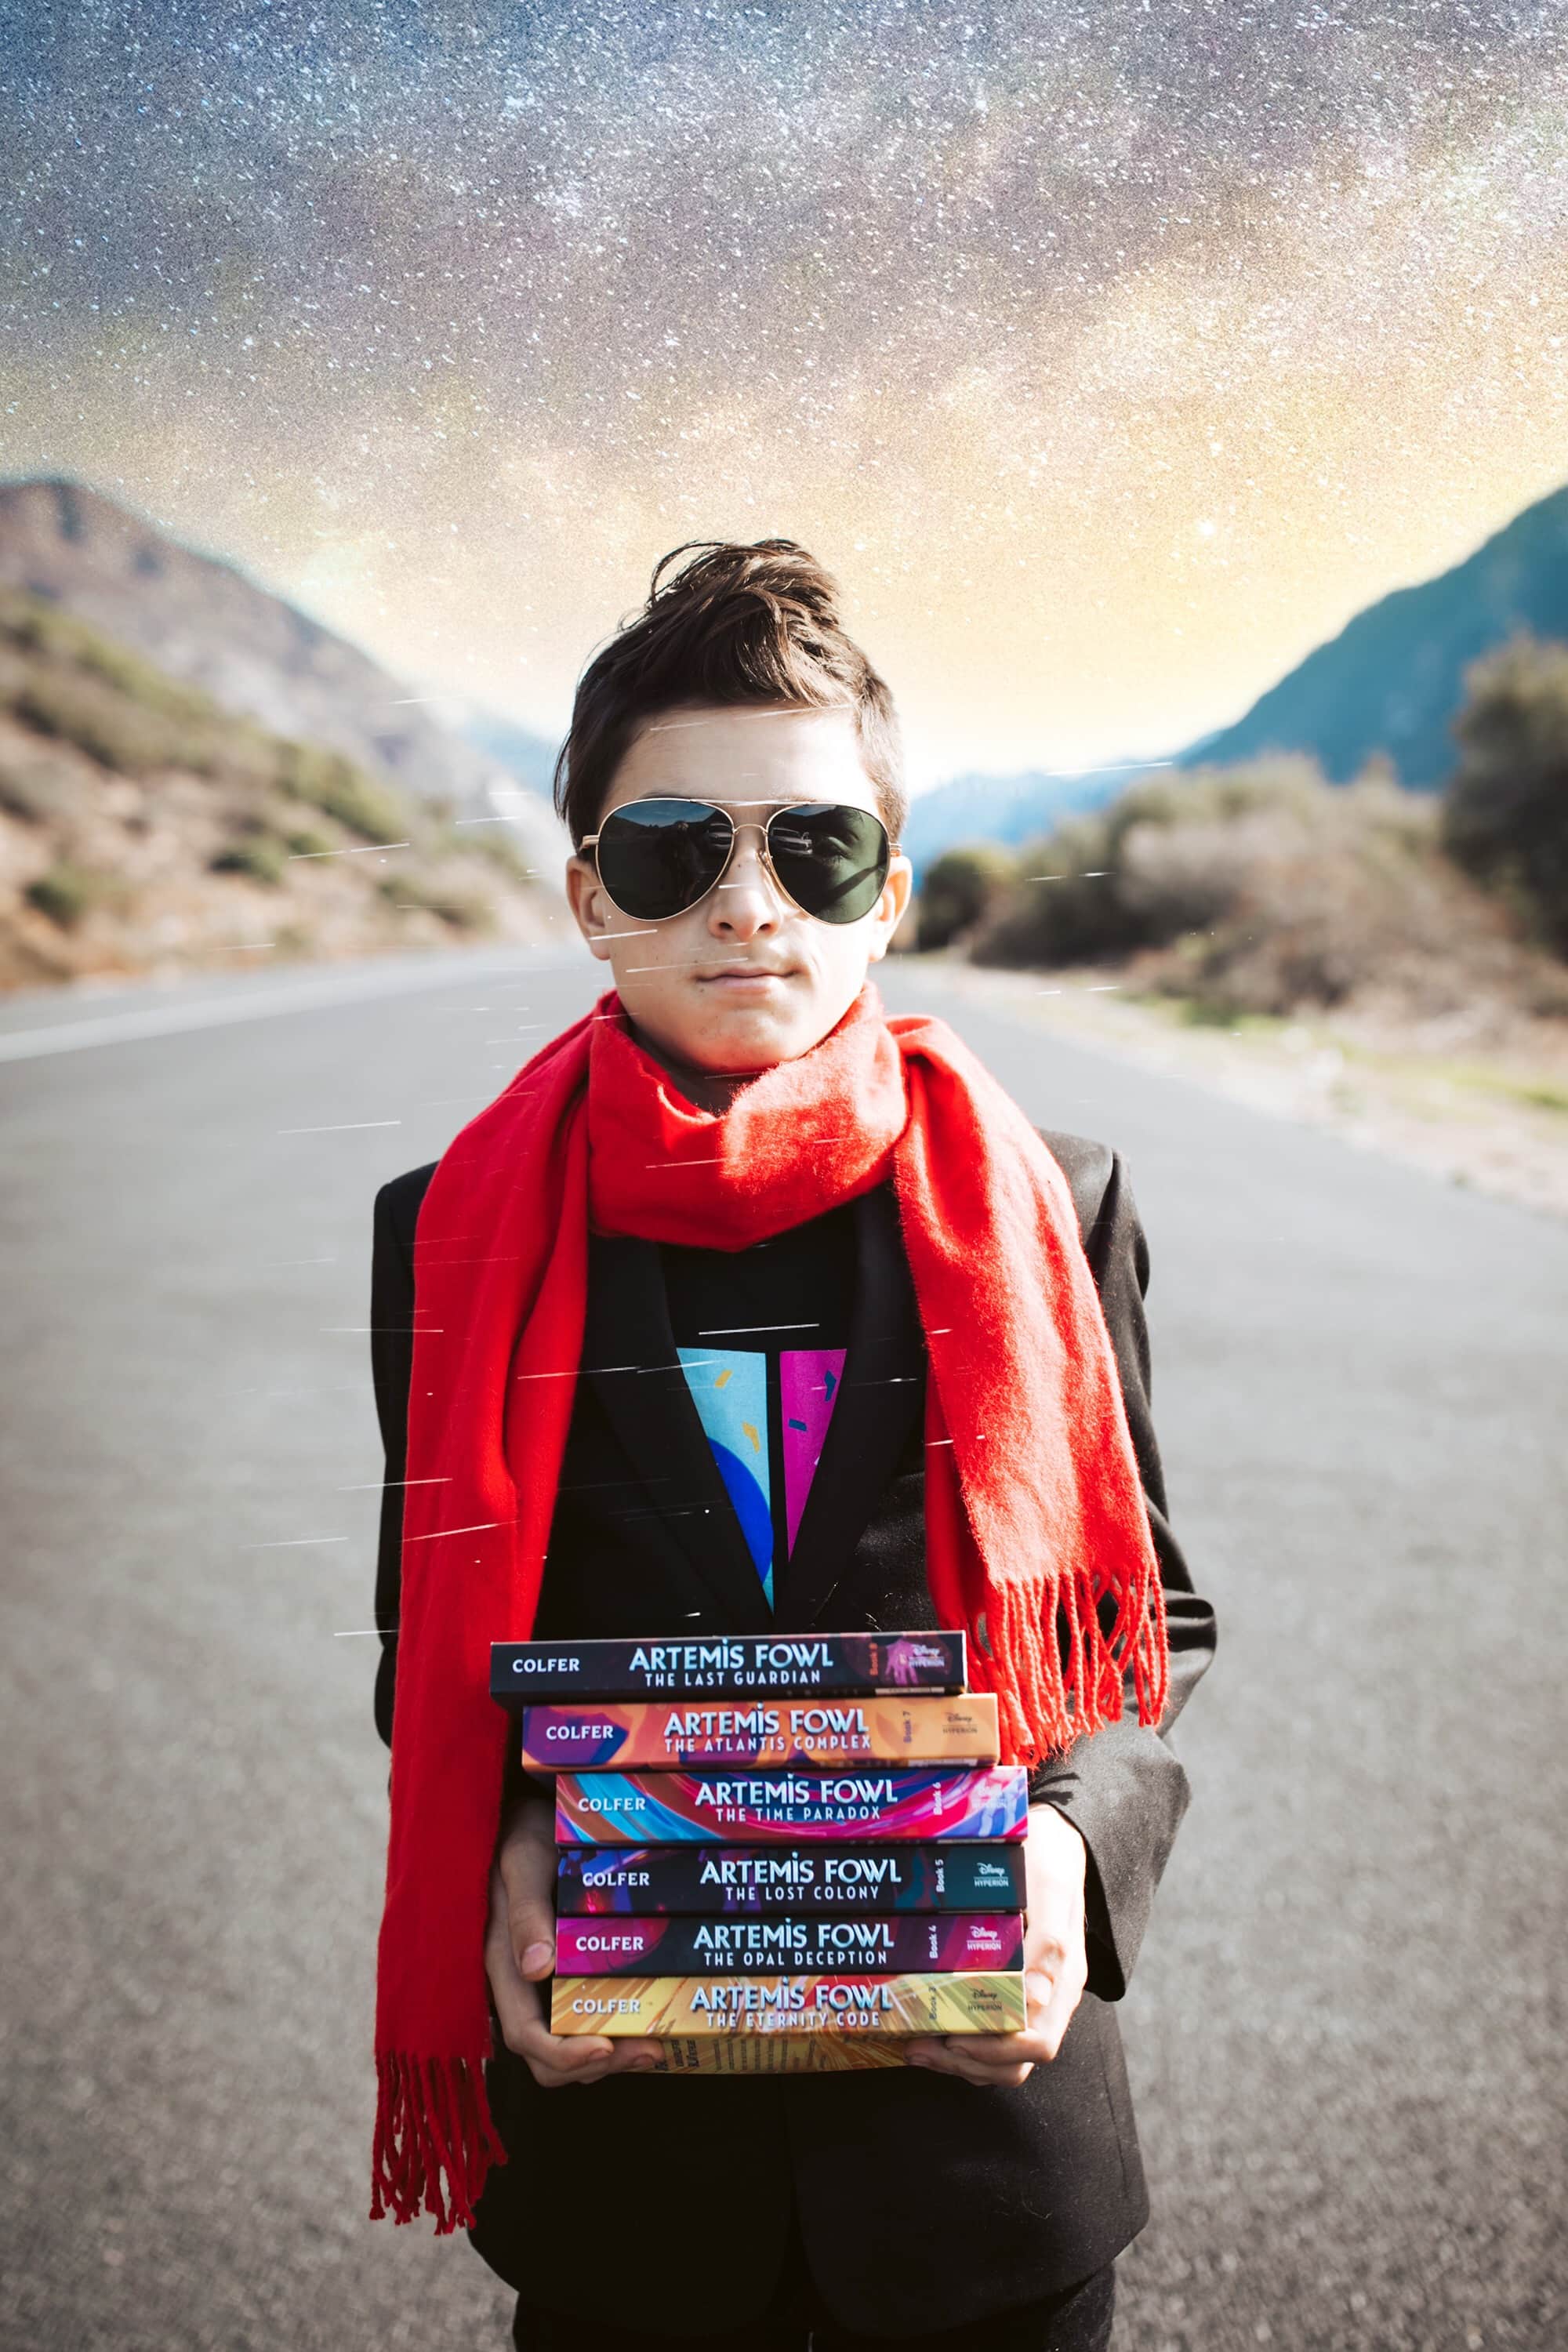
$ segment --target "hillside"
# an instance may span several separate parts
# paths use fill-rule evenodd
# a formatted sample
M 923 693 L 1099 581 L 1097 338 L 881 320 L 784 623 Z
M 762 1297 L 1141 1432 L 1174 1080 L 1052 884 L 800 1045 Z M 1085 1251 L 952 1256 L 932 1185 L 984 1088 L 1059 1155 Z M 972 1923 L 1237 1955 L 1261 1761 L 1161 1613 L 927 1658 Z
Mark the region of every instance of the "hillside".
M 0 988 L 33 985 L 99 973 L 131 974 L 310 956 L 355 956 L 487 935 L 531 941 L 550 935 L 557 892 L 529 872 L 506 827 L 456 831 L 444 814 L 357 765 L 338 749 L 291 740 L 220 709 L 208 694 L 172 678 L 99 630 L 34 597 L 0 587 Z
M 1531 505 L 1464 562 L 1428 582 L 1393 593 L 1357 614 L 1333 640 L 1315 651 L 1255 703 L 1237 723 L 1201 740 L 1182 755 L 1183 767 L 1231 765 L 1267 751 L 1293 751 L 1310 754 L 1331 782 L 1348 782 L 1376 754 L 1385 755 L 1400 782 L 1419 790 L 1439 789 L 1457 765 L 1450 726 L 1464 698 L 1464 672 L 1474 660 L 1520 632 L 1545 638 L 1568 638 L 1568 488 Z
M 71 614 L 150 661 L 169 679 L 198 688 L 224 709 L 249 719 L 272 734 L 340 751 L 371 776 L 427 800 L 447 801 L 459 814 L 490 814 L 502 804 L 531 866 L 559 867 L 561 835 L 531 788 L 525 797 L 507 789 L 520 775 L 532 787 L 550 747 L 519 729 L 505 730 L 513 756 L 442 726 L 404 684 L 365 654 L 232 566 L 199 552 L 100 493 L 67 480 L 0 481 L 0 588 L 15 589 Z

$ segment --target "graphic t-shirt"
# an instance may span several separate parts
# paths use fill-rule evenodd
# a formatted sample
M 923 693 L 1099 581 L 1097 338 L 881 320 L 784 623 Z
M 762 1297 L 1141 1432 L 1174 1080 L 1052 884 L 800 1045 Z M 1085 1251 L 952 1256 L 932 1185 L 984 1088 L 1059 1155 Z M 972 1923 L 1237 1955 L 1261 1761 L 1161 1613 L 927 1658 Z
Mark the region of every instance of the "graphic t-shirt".
M 662 1245 L 661 1252 L 671 1323 L 686 1381 L 771 1608 L 795 1541 L 842 1384 L 855 1279 L 854 1211 L 848 1204 L 744 1251 L 726 1252 Z

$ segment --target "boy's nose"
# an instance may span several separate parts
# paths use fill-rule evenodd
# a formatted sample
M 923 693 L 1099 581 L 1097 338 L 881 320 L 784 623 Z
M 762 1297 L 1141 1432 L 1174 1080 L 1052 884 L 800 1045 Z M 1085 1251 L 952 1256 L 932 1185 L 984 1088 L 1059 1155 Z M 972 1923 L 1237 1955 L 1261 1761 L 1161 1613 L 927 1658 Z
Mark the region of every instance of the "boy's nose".
M 757 836 L 748 829 L 740 833 L 729 866 L 710 896 L 708 919 L 710 930 L 721 938 L 744 940 L 777 927 L 784 910 L 784 902 L 763 863 Z

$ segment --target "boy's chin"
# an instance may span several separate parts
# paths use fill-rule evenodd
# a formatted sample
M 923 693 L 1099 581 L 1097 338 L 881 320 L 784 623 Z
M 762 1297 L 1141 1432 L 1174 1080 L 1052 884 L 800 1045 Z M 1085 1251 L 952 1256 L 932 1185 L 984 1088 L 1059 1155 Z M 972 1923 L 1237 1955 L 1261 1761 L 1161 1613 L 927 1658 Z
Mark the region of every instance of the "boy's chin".
M 694 1068 L 717 1076 L 757 1075 L 779 1063 L 799 1057 L 830 1033 L 843 1014 L 832 1007 L 791 1003 L 786 1000 L 778 1003 L 703 1008 L 705 1016 L 700 1022 L 671 1024 L 664 1041 L 668 1051 Z
M 718 1023 L 708 1023 L 686 1056 L 697 1066 L 713 1075 L 756 1075 L 807 1050 L 816 1040 L 811 1022 L 784 1012 L 769 1013 L 760 1009 L 752 1013 L 735 1013 Z

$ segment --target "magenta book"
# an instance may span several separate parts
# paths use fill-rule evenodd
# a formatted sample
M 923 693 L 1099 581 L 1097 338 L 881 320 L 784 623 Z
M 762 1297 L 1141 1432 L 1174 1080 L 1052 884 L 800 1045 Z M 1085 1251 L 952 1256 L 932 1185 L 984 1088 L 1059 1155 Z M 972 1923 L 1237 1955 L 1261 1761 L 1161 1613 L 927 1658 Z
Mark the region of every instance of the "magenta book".
M 1021 1765 L 953 1770 L 891 1767 L 837 1772 L 599 1772 L 562 1774 L 555 1780 L 558 1844 L 626 1844 L 742 1843 L 855 1838 L 929 1841 L 1022 1839 L 1027 1827 L 1027 1774 Z

